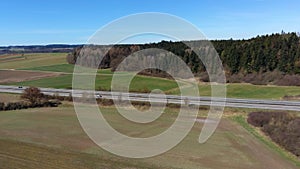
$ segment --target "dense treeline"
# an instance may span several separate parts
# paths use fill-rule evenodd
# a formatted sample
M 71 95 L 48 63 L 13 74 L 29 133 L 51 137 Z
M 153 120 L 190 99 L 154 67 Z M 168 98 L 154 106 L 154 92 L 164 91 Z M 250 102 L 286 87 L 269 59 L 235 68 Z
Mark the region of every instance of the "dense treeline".
M 260 127 L 263 132 L 267 134 L 270 138 L 281 146 L 283 147 L 294 154 L 299 157 L 300 155 L 300 118 L 294 115 L 289 114 L 284 112 L 253 112 L 248 115 L 248 120 L 247 118 L 248 123 L 252 124 L 253 126 Z
M 300 37 L 295 33 L 286 33 L 282 32 L 281 34 L 276 34 L 261 36 L 246 40 L 221 40 L 211 41 L 221 59 L 226 72 L 228 82 L 247 82 L 261 84 L 272 83 L 282 85 L 289 85 L 290 82 L 293 85 L 300 85 L 300 63 Z M 109 46 L 91 46 L 88 53 L 92 53 L 91 57 L 85 58 L 85 62 L 81 62 L 82 65 L 86 66 L 102 68 L 110 68 L 115 69 L 121 61 L 129 55 L 140 50 L 152 48 L 157 48 L 169 51 L 181 57 L 181 58 L 191 69 L 194 74 L 203 75 L 206 70 L 196 54 L 185 44 L 191 44 L 197 48 L 197 45 L 203 49 L 207 46 L 204 41 L 175 42 L 163 41 L 162 42 L 139 45 L 121 45 L 113 46 L 108 52 Z M 82 47 L 77 47 L 72 53 L 68 55 L 67 60 L 70 64 L 74 64 L 79 57 Z M 95 65 L 100 58 L 103 59 L 100 65 Z M 285 81 L 279 80 L 285 78 Z M 165 63 L 171 65 L 173 63 Z M 296 79 L 292 83 L 292 79 Z M 87 51 L 84 51 L 85 56 Z
M 269 71 L 273 71 L 277 69 L 282 72 L 287 73 L 300 73 L 300 40 L 296 33 L 283 33 L 279 34 L 266 35 L 264 36 L 253 38 L 249 40 L 239 40 L 217 41 L 213 41 L 214 45 L 220 56 L 224 64 L 227 66 L 231 73 L 236 73 L 242 71 L 248 73 L 263 71 L 264 72 Z
M 73 51 L 73 49 L 83 45 L 72 45 L 56 44 L 52 44 L 50 45 L 39 45 L 21 46 L 14 46 L 0 47 L 0 55 L 4 54 L 8 54 L 25 53 L 68 53 Z

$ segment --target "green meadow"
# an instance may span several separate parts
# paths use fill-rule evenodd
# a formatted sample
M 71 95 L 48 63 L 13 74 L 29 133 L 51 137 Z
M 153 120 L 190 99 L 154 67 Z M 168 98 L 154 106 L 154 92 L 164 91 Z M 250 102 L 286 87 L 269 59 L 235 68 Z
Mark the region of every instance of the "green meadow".
M 61 73 L 62 75 L 55 77 L 51 77 L 14 83 L 9 84 L 14 85 L 43 87 L 64 88 L 72 88 L 72 74 L 74 69 L 74 65 L 66 64 L 66 53 L 44 53 L 42 54 L 25 54 L 26 58 L 20 58 L 9 61 L 0 62 L 0 67 L 3 69 L 16 69 L 30 71 L 53 72 Z M 258 85 L 244 84 L 239 83 L 235 84 L 227 84 L 227 97 L 234 98 L 270 99 L 274 99 L 277 100 L 286 95 L 300 95 L 300 87 L 294 86 L 280 86 Z M 130 87 L 130 91 L 141 92 L 148 92 L 154 89 L 159 89 L 168 94 L 180 94 L 178 86 L 174 81 L 167 79 L 137 75 L 131 82 Z M 95 83 L 95 89 L 100 90 L 111 90 L 111 81 L 114 73 L 109 69 L 101 69 L 97 71 Z M 209 84 L 201 83 L 199 86 L 199 90 L 200 96 L 211 96 L 211 88 Z M 116 72 L 119 78 L 119 83 L 125 82 L 126 76 L 126 72 Z M 188 85 L 185 87 L 188 92 L 189 85 L 185 83 L 181 83 L 178 85 Z M 12 56 L 10 57 L 16 58 L 16 56 Z M 124 73 L 124 77 L 120 76 Z M 194 92 L 189 94 L 194 95 Z

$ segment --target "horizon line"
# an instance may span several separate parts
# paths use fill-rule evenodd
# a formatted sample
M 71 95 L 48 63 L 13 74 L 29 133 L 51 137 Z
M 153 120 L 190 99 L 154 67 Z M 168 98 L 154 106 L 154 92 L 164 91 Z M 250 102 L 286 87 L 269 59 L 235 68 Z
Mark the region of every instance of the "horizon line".
M 118 44 L 96 44 L 78 43 L 58 43 L 55 42 L 51 43 L 42 43 L 38 44 L 34 43 L 30 44 L 16 44 L 4 45 L 0 45 L 0 47 L 17 47 L 36 46 L 41 46 L 58 45 L 68 45 L 72 46 L 89 45 L 101 45 L 105 46 L 106 45 L 118 45 Z M 284 32 L 283 29 L 280 33 L 276 32 L 277 33 L 272 32 L 274 33 L 261 34 L 247 38 L 221 38 L 207 39 L 203 39 L 206 40 L 210 41 L 235 40 L 250 40 L 254 38 L 266 36 L 277 35 L 287 34 L 296 33 L 298 37 L 299 35 L 300 37 L 300 33 L 295 31 L 288 32 Z M 119 43 L 120 46 L 121 45 L 131 45 L 129 44 L 136 45 L 140 45 L 154 43 L 159 43 L 163 41 L 175 42 L 190 41 L 200 41 L 195 39 L 187 40 L 175 41 L 168 39 L 164 40 L 163 38 L 162 40 L 158 41 L 141 42 L 131 43 Z

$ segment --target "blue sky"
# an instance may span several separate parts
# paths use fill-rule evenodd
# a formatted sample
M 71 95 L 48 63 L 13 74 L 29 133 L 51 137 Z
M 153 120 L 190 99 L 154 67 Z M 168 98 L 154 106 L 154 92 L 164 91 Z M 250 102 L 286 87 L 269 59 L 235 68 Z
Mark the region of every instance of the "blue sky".
M 205 1 L 197 0 L 150 0 L 146 1 L 136 0 L 87 1 L 55 0 L 47 1 L 29 0 L 23 1 L 10 0 L 0 2 L 1 6 L 0 15 L 1 24 L 0 29 L 0 46 L 15 45 L 48 44 L 58 43 L 67 44 L 72 44 L 85 43 L 91 35 L 104 25 L 114 20 L 127 15 L 144 12 L 160 12 L 167 13 L 178 16 L 185 19 L 195 25 L 205 34 L 208 39 L 240 39 L 253 37 L 264 34 L 284 31 L 289 32 L 300 32 L 300 12 L 299 8 L 300 4 L 299 0 L 282 1 L 276 0 L 209 0 Z M 156 38 L 146 37 L 137 39 L 136 42 L 146 42 L 155 41 Z

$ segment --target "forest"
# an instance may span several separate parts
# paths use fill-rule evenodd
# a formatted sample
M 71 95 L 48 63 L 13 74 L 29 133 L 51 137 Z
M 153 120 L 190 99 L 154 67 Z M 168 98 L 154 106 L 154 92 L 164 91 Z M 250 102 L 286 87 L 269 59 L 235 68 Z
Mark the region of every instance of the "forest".
M 286 33 L 282 31 L 281 33 L 259 36 L 245 40 L 235 40 L 231 39 L 227 40 L 216 40 L 210 41 L 213 46 L 220 57 L 226 74 L 227 82 L 234 83 L 244 82 L 248 83 L 257 84 L 295 85 L 300 85 L 300 35 L 294 32 L 290 33 Z M 197 55 L 194 50 L 199 48 L 203 54 L 209 46 L 208 41 L 204 40 L 200 40 L 198 41 L 186 41 L 182 42 L 162 41 L 157 43 L 139 44 L 117 45 L 112 46 L 106 45 L 91 45 L 84 52 L 80 51 L 85 47 L 81 46 L 74 49 L 67 57 L 67 62 L 74 65 L 79 57 L 80 59 L 82 53 L 86 54 L 89 53 L 89 57 L 81 58 L 80 64 L 84 66 L 102 68 L 111 68 L 113 72 L 121 62 L 128 56 L 138 51 L 151 48 L 162 49 L 173 53 L 181 58 L 190 68 L 195 75 L 200 77 L 201 81 L 209 81 L 206 71 L 206 68 Z M 156 70 L 151 74 L 164 74 L 160 71 Z M 100 65 L 95 65 L 99 59 L 103 59 Z M 140 56 L 140 59 L 147 58 L 146 56 Z M 172 62 L 164 64 L 172 65 Z

